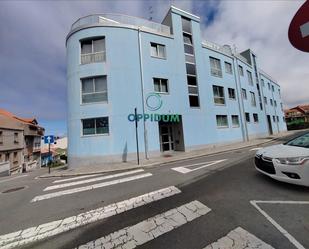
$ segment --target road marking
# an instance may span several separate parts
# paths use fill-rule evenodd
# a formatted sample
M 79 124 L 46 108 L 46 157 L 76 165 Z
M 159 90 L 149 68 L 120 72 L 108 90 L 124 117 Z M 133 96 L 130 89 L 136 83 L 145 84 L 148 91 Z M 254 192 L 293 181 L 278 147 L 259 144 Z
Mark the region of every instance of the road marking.
M 258 148 L 253 148 L 249 150 L 251 151 L 256 151 L 262 149 L 264 147 L 256 147 Z
M 157 215 L 148 219 L 138 223 L 132 226 L 127 227 L 103 237 L 87 243 L 87 244 L 79 246 L 78 248 L 97 248 L 128 248 L 132 249 L 138 246 L 146 243 L 185 224 L 189 222 L 206 214 L 212 210 L 197 200 L 191 202 Z
M 172 168 L 172 170 L 185 174 L 198 170 L 204 168 L 220 163 L 227 160 L 228 159 L 223 159 L 221 160 L 214 161 L 208 162 L 198 163 L 184 166 L 178 167 L 176 167 Z M 201 166 L 193 169 L 189 169 L 188 167 L 197 166 L 199 165 L 203 165 Z
M 254 248 L 273 249 L 273 247 L 266 243 L 247 231 L 240 227 L 237 227 L 237 228 L 231 231 L 224 237 L 223 237 L 217 241 L 205 247 L 204 249 L 216 249 L 214 248 L 223 249 L 241 249 Z
M 29 175 L 19 175 L 21 176 L 17 176 L 12 178 L 1 180 L 0 183 L 1 183 L 13 180 L 19 178 L 25 177 Z
M 113 216 L 138 207 L 143 206 L 162 199 L 181 193 L 181 190 L 180 190 L 174 186 L 169 186 L 171 187 L 164 188 L 122 201 L 115 203 L 96 209 L 60 220 L 50 222 L 34 227 L 3 235 L 0 236 L 0 249 L 7 249 L 16 247 L 47 238 L 73 229 Z
M 52 190 L 62 188 L 78 185 L 83 184 L 109 179 L 119 177 L 128 175 L 143 172 L 144 170 L 142 169 L 138 169 L 140 170 L 135 170 L 121 173 L 110 175 L 105 176 L 97 177 L 91 179 L 78 181 L 74 182 L 67 183 L 56 185 L 50 186 L 45 188 L 44 191 Z
M 131 181 L 147 177 L 152 176 L 152 174 L 150 173 L 144 173 L 146 174 L 142 174 L 128 177 L 114 180 L 110 181 L 82 187 L 70 189 L 43 195 L 37 196 L 31 200 L 31 202 L 35 202 L 43 200 L 57 197 L 70 194 L 91 190 L 108 186 L 117 184 Z
M 52 182 L 54 183 L 60 183 L 70 181 L 83 179 L 88 178 L 101 176 L 106 174 L 93 174 L 91 175 L 87 175 L 77 176 L 69 178 L 62 179 L 60 180 L 56 180 Z
M 264 217 L 280 231 L 297 249 L 304 249 L 306 248 L 302 245 L 290 234 L 281 226 L 273 219 L 261 208 L 258 205 L 258 203 L 278 204 L 309 204 L 309 201 L 265 201 L 253 200 L 249 202 L 264 216 Z
M 307 36 L 309 36 L 309 22 L 306 23 L 300 26 L 301 33 L 303 38 Z

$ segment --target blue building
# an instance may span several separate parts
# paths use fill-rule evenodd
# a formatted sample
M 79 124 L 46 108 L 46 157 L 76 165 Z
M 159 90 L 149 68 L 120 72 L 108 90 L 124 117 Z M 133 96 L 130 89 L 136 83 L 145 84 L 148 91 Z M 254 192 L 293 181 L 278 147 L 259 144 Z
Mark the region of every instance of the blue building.
M 259 68 L 257 55 L 249 49 L 240 54 L 227 45 L 222 46 L 202 40 L 200 29 L 200 18 L 172 6 L 161 24 L 134 17 L 114 14 L 93 15 L 81 18 L 74 23 L 66 39 L 67 55 L 68 112 L 68 153 L 69 165 L 73 167 L 102 164 L 106 162 L 131 160 L 136 158 L 136 118 L 139 145 L 142 158 L 151 158 L 167 151 L 187 151 L 210 146 L 249 140 L 286 130 L 279 84 Z

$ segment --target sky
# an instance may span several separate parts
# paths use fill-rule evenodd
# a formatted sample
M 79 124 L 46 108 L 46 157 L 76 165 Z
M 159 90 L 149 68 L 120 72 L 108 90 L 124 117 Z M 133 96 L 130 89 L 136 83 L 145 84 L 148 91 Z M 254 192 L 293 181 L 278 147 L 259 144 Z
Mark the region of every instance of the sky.
M 160 23 L 171 5 L 178 7 L 201 17 L 201 30 L 203 39 L 223 45 L 228 44 L 236 47 L 240 52 L 250 48 L 257 54 L 260 67 L 275 78 L 282 88 L 283 103 L 286 108 L 309 102 L 309 54 L 297 50 L 289 43 L 287 34 L 289 25 L 294 15 L 304 1 L 257 0 L 245 1 L 220 1 L 210 0 L 206 1 L 188 0 L 132 0 L 74 1 L 13 1 L 5 1 L 1 0 L 0 6 L 0 107 L 23 117 L 36 117 L 41 125 L 46 128 L 46 134 L 62 135 L 66 134 L 66 59 L 65 38 L 69 31 L 72 23 L 80 17 L 94 13 L 120 13 L 150 19 Z

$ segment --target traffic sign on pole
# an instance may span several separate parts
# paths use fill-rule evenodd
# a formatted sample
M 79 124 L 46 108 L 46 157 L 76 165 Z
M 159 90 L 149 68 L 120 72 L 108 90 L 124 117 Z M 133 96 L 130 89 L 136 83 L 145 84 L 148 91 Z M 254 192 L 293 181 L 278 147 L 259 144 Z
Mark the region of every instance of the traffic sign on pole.
M 47 135 L 49 136 L 44 136 L 44 143 L 47 144 L 53 144 L 55 141 L 55 137 L 52 135 Z

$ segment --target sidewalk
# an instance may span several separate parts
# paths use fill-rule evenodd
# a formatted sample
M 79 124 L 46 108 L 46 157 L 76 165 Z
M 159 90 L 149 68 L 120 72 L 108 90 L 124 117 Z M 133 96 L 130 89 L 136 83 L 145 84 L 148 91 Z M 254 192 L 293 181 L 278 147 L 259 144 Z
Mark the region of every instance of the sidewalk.
M 54 169 L 53 168 L 50 174 L 45 174 L 40 176 L 40 178 L 59 177 L 64 177 L 84 175 L 97 174 L 108 172 L 150 167 L 155 166 L 163 165 L 167 163 L 210 155 L 218 154 L 224 152 L 236 150 L 243 148 L 255 146 L 256 147 L 275 140 L 278 140 L 282 137 L 296 134 L 307 130 L 295 130 L 273 135 L 267 137 L 254 139 L 247 142 L 243 142 L 233 143 L 225 145 L 214 145 L 207 148 L 201 149 L 185 152 L 172 152 L 167 155 L 152 158 L 148 160 L 145 159 L 140 161 L 140 165 L 137 165 L 136 161 L 125 162 L 121 163 L 109 163 L 104 165 L 104 169 L 102 169 L 102 165 L 100 166 L 96 166 L 75 168 L 69 169 L 65 167 Z

